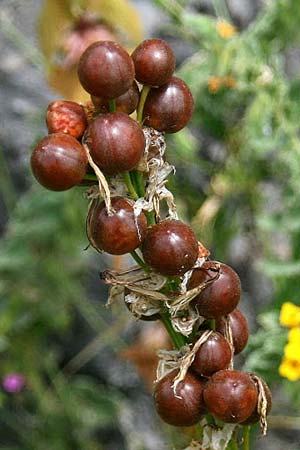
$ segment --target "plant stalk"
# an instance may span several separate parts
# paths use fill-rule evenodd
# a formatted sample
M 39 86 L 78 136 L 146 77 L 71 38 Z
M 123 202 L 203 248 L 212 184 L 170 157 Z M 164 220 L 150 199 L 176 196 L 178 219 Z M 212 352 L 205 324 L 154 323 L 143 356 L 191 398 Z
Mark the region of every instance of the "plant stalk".
M 138 123 L 142 126 L 143 122 L 143 113 L 145 102 L 147 98 L 149 92 L 151 88 L 150 86 L 144 85 L 143 89 L 142 89 L 140 98 L 137 111 L 137 119 Z

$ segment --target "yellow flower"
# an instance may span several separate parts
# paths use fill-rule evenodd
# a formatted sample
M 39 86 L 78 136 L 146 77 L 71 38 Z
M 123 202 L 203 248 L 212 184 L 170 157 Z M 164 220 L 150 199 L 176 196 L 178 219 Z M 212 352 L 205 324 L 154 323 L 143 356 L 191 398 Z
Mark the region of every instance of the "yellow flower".
M 223 83 L 225 87 L 232 89 L 236 87 L 237 82 L 234 78 L 230 76 L 227 76 L 223 78 Z
M 299 346 L 300 348 L 300 328 L 298 327 L 294 327 L 289 331 L 288 336 L 289 343 L 291 343 Z
M 217 76 L 211 76 L 208 80 L 208 88 L 209 92 L 213 94 L 217 93 L 220 88 L 221 88 L 222 84 L 222 78 Z
M 285 302 L 282 306 L 279 319 L 281 325 L 292 328 L 293 327 L 300 326 L 300 307 L 299 307 L 294 304 L 290 302 Z
M 298 361 L 300 364 L 300 346 L 298 342 L 290 342 L 285 346 L 284 350 L 284 354 L 287 359 L 292 360 Z
M 288 379 L 291 381 L 296 381 L 300 379 L 300 361 L 295 360 L 287 358 L 284 358 L 279 368 L 279 374 L 283 377 Z
M 226 39 L 230 38 L 234 35 L 235 35 L 237 31 L 235 27 L 228 22 L 224 20 L 219 20 L 216 25 L 218 34 L 221 38 Z

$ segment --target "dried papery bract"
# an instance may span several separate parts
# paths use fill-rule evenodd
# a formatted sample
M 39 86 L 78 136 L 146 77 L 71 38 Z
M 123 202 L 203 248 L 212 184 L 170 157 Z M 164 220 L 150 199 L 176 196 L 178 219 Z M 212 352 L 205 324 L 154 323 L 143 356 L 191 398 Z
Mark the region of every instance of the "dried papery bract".
M 261 378 L 254 374 L 251 374 L 251 377 L 255 383 L 257 387 L 258 392 L 257 411 L 260 417 L 260 426 L 264 437 L 267 433 L 267 427 L 268 429 L 267 421 L 268 405 L 269 407 L 268 403 L 265 386 L 261 379 Z
M 205 343 L 212 334 L 214 330 L 206 330 L 196 342 L 190 351 L 185 354 L 182 358 L 180 362 L 180 369 L 178 374 L 174 380 L 173 387 L 175 395 L 176 393 L 176 389 L 179 384 L 185 377 L 189 368 L 193 362 L 195 357 L 196 352 L 198 351 L 201 346 Z
M 99 192 L 105 202 L 108 213 L 108 214 L 112 214 L 111 199 L 111 195 L 109 187 L 107 181 L 105 177 L 99 168 L 94 162 L 90 154 L 89 148 L 88 147 L 84 140 L 83 139 L 83 144 L 82 144 L 86 152 L 87 157 L 90 165 L 93 169 L 96 175 L 98 182 L 99 188 Z

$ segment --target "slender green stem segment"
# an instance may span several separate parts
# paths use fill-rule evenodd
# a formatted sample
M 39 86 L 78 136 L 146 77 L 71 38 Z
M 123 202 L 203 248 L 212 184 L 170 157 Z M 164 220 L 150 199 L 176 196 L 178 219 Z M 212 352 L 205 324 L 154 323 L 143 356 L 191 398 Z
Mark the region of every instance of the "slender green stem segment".
M 216 320 L 215 319 L 211 319 L 210 322 L 210 326 L 211 330 L 216 330 Z
M 146 264 L 137 253 L 134 249 L 131 253 L 130 251 L 130 253 L 132 257 L 137 263 L 139 265 L 143 268 L 145 272 L 149 272 L 149 269 L 147 265 Z
M 234 434 L 230 442 L 228 449 L 233 450 L 239 450 L 239 447 L 237 441 L 237 437 L 235 433 Z
M 138 121 L 141 126 L 143 122 L 143 112 L 146 99 L 151 88 L 150 86 L 144 85 L 143 89 L 142 89 L 139 103 L 137 111 L 137 121 Z
M 111 112 L 115 112 L 116 110 L 116 102 L 113 98 L 112 100 L 109 100 L 109 111 Z
M 244 442 L 243 449 L 246 450 L 250 450 L 250 426 L 245 426 L 244 429 L 244 436 L 243 434 Z
M 178 333 L 174 330 L 168 314 L 164 313 L 161 314 L 161 319 L 173 343 L 173 344 L 175 348 L 179 349 L 186 344 L 184 336 Z
M 127 170 L 126 172 L 123 172 L 122 177 L 123 175 L 123 179 L 127 187 L 129 193 L 131 197 L 135 200 L 137 200 L 139 197 L 132 183 L 131 176 L 130 178 L 130 174 Z
M 97 176 L 94 174 L 85 174 L 84 179 L 85 180 L 97 181 Z
M 136 191 L 138 193 L 139 197 L 144 197 L 145 193 L 145 189 L 143 176 L 142 173 L 141 173 L 136 170 L 132 170 L 130 173 L 131 178 Z

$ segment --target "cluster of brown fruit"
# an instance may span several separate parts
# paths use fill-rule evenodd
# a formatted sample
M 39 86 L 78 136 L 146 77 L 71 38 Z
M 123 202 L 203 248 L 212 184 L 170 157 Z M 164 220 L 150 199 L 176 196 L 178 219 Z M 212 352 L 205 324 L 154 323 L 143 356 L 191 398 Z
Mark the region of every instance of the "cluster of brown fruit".
M 190 426 L 196 424 L 205 414 L 210 413 L 216 418 L 226 423 L 237 423 L 243 425 L 253 424 L 262 419 L 265 428 L 265 419 L 271 408 L 271 393 L 266 383 L 255 375 L 246 373 L 232 369 L 232 356 L 242 351 L 247 343 L 249 335 L 249 331 L 246 318 L 236 307 L 240 299 L 241 291 L 240 279 L 233 269 L 224 264 L 209 260 L 203 263 L 200 267 L 193 269 L 187 287 L 191 289 L 202 284 L 204 288 L 192 301 L 192 305 L 205 320 L 201 325 L 197 338 L 192 346 L 198 345 L 196 340 L 201 338 L 206 329 L 213 329 L 208 337 L 199 347 L 193 356 L 192 361 L 186 376 L 175 389 L 179 370 L 175 369 L 159 380 L 155 388 L 155 401 L 157 410 L 160 415 L 167 423 L 177 426 Z
M 69 101 L 56 101 L 48 106 L 46 122 L 50 134 L 40 141 L 34 149 L 31 160 L 32 170 L 37 180 L 46 188 L 57 191 L 62 191 L 81 184 L 99 185 L 99 189 L 88 214 L 88 237 L 92 245 L 99 251 L 105 251 L 113 255 L 133 254 L 147 273 L 156 273 L 163 277 L 166 284 L 160 292 L 167 294 L 166 285 L 176 285 L 176 289 L 169 289 L 170 301 L 179 294 L 184 277 L 189 274 L 186 287 L 189 292 L 200 286 L 197 295 L 191 296 L 189 304 L 198 316 L 206 319 L 199 328 L 198 337 L 206 329 L 213 330 L 195 353 L 192 364 L 183 380 L 174 389 L 174 380 L 179 370 L 171 371 L 157 383 L 155 389 L 155 402 L 157 410 L 164 421 L 177 426 L 188 426 L 197 423 L 207 411 L 224 422 L 237 423 L 253 423 L 266 415 L 271 405 L 271 397 L 267 386 L 255 376 L 230 369 L 232 360 L 232 352 L 239 353 L 246 344 L 249 335 L 246 319 L 236 308 L 240 298 L 241 289 L 238 275 L 229 266 L 208 260 L 199 262 L 199 243 L 191 228 L 175 216 L 161 219 L 158 213 L 159 195 L 152 197 L 153 206 L 148 197 L 147 210 L 135 210 L 135 201 L 145 197 L 149 183 L 149 164 L 142 170 L 139 165 L 146 152 L 147 142 L 145 128 L 154 130 L 156 134 L 177 132 L 187 124 L 191 117 L 194 105 L 191 92 L 182 80 L 174 76 L 175 58 L 172 50 L 166 42 L 159 39 L 150 39 L 143 42 L 136 48 L 131 56 L 115 42 L 105 41 L 93 43 L 81 56 L 78 69 L 79 80 L 84 88 L 91 96 L 91 103 L 88 108 Z M 110 189 L 117 179 L 123 179 L 126 193 L 122 195 Z M 153 320 L 169 313 L 165 303 L 159 313 L 152 316 Z M 129 116 L 137 110 L 137 120 Z M 98 198 L 104 192 L 103 202 Z M 154 158 L 160 157 L 154 151 Z

